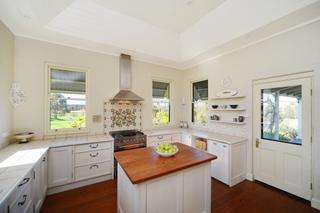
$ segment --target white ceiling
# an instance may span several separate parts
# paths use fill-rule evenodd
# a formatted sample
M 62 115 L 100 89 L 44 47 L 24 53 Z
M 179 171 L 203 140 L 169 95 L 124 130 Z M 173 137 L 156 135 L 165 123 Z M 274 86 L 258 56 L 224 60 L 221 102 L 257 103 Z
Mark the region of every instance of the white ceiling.
M 183 31 L 188 27 L 192 25 L 209 12 L 217 7 L 226 0 L 94 0 L 98 3 L 108 9 L 142 20 L 150 24 L 158 27 L 162 29 L 170 31 L 179 33 Z
M 221 50 L 228 50 L 224 47 L 236 49 L 253 41 L 250 37 L 258 40 L 285 30 L 293 25 L 300 25 L 304 23 L 310 23 L 310 19 L 319 21 L 320 17 L 320 9 L 320 0 L 196 0 L 53 0 L 0 0 L 0 18 L 11 30 L 16 36 L 22 36 L 93 51 L 116 55 L 122 52 L 130 54 L 137 59 L 179 68 L 195 65 L 198 58 L 202 60 L 222 54 Z M 282 22 L 281 27 L 274 28 L 263 31 L 264 27 L 271 24 L 287 16 L 286 22 Z M 259 29 L 259 36 L 247 36 Z M 291 18 L 293 13 L 298 13 L 300 18 Z M 246 39 L 236 40 L 246 35 Z

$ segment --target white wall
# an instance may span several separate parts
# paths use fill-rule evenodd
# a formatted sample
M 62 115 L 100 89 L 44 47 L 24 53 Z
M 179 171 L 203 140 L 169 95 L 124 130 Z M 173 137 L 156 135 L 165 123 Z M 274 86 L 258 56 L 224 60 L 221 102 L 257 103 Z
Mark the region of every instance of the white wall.
M 320 153 L 320 144 L 319 133 L 320 119 L 319 104 L 320 90 L 319 86 L 320 76 L 320 21 L 289 32 L 233 53 L 205 63 L 186 71 L 184 77 L 184 94 L 188 104 L 184 110 L 184 117 L 187 117 L 189 122 L 191 122 L 191 108 L 190 104 L 191 98 L 191 94 L 190 81 L 197 79 L 209 78 L 209 96 L 213 97 L 217 91 L 221 90 L 220 83 L 223 78 L 230 76 L 233 81 L 232 88 L 237 88 L 243 94 L 247 96 L 243 104 L 247 109 L 246 113 L 249 117 L 248 122 L 244 127 L 216 124 L 211 124 L 203 128 L 209 129 L 212 131 L 220 131 L 231 134 L 245 136 L 249 138 L 247 161 L 247 173 L 252 174 L 252 143 L 251 139 L 252 135 L 252 80 L 266 77 L 305 71 L 314 70 L 315 74 L 314 81 L 314 108 L 315 110 L 313 115 L 315 132 L 314 130 L 313 157 L 313 169 L 315 192 L 315 198 L 320 201 L 320 163 L 319 159 Z
M 91 133 L 103 133 L 103 123 L 92 123 L 92 115 L 103 115 L 103 102 L 107 100 L 117 93 L 119 89 L 119 61 L 118 57 L 97 53 L 82 50 L 20 37 L 16 37 L 15 50 L 15 65 L 14 80 L 20 83 L 27 96 L 27 101 L 23 104 L 14 110 L 14 132 L 26 130 L 33 131 L 39 136 L 45 135 L 45 114 L 44 110 L 45 96 L 45 62 L 89 68 L 88 109 L 88 126 Z M 143 126 L 147 129 L 152 128 L 152 117 L 151 99 L 152 77 L 163 78 L 172 81 L 172 120 L 172 125 L 177 125 L 180 118 L 179 110 L 182 85 L 181 77 L 183 71 L 133 60 L 132 62 L 133 80 L 133 90 L 145 99 L 143 103 Z
M 12 106 L 9 101 L 9 92 L 13 77 L 14 43 L 14 36 L 6 26 L 0 21 L 0 121 L 0 148 L 6 145 L 8 142 L 12 127 Z

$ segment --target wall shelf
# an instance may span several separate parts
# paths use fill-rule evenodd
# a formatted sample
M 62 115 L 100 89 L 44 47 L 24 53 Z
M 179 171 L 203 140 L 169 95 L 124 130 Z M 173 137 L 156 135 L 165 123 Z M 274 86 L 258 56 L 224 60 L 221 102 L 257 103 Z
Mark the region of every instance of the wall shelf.
M 228 124 L 243 125 L 247 123 L 245 122 L 238 122 L 228 121 L 214 120 L 210 120 L 210 122 L 215 123 L 223 123 Z
M 232 99 L 238 99 L 247 97 L 245 96 L 241 96 L 237 95 L 239 96 L 235 96 L 223 97 L 218 97 L 210 98 L 213 100 L 217 100 Z

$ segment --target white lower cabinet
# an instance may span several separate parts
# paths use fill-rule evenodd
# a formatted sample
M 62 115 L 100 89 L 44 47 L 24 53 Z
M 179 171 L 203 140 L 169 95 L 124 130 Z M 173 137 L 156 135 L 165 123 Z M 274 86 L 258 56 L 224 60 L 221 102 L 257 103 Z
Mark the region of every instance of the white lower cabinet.
M 48 159 L 48 187 L 54 187 L 59 186 L 70 183 L 73 181 L 73 147 L 71 146 L 67 146 L 65 147 L 52 148 L 49 150 Z
M 118 212 L 125 213 L 203 213 L 207 213 L 211 212 L 211 188 L 210 167 L 210 163 L 205 163 L 157 178 L 133 185 L 132 183 L 120 165 L 118 165 L 118 183 L 117 192 Z
M 246 151 L 246 147 L 245 142 L 238 143 L 232 144 L 228 144 L 212 140 L 208 140 L 207 144 L 208 148 L 208 152 L 217 156 L 218 158 L 211 163 L 211 176 L 224 183 L 230 186 L 230 187 L 244 180 L 245 178 L 245 169 Z
M 160 143 L 162 142 L 177 143 L 177 142 L 180 143 L 182 142 L 182 137 L 180 133 L 176 133 L 178 134 L 168 134 L 153 136 L 148 136 L 147 139 L 147 145 L 148 147 L 152 146 L 156 146 Z
M 33 194 L 34 212 L 36 213 L 40 212 L 41 207 L 44 201 L 46 195 L 47 185 L 47 155 L 46 153 L 34 167 L 33 172 L 34 170 L 33 190 L 32 189 Z
M 75 159 L 74 169 L 75 177 L 75 181 L 78 181 L 88 179 L 105 175 L 112 174 L 113 170 L 113 154 L 112 143 L 105 142 L 103 143 L 98 143 L 94 144 L 84 145 L 75 146 L 76 153 L 74 157 Z
M 33 180 L 33 172 L 29 172 L 18 184 L 16 188 L 12 191 L 7 201 L 8 208 L 8 212 L 13 213 L 32 213 L 33 211 L 33 196 L 32 192 Z
M 188 133 L 183 133 L 182 136 L 182 143 L 189 146 L 192 146 L 192 135 Z

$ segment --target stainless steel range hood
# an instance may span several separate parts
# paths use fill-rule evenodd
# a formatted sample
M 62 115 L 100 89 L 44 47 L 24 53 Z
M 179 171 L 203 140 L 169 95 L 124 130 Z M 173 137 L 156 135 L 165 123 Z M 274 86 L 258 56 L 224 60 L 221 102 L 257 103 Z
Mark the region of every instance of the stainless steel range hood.
M 132 87 L 132 80 L 131 61 L 131 55 L 121 54 L 120 57 L 120 90 L 114 97 L 109 100 L 115 102 L 127 101 L 134 102 L 143 101 L 144 99 L 137 95 L 133 92 L 131 91 Z

